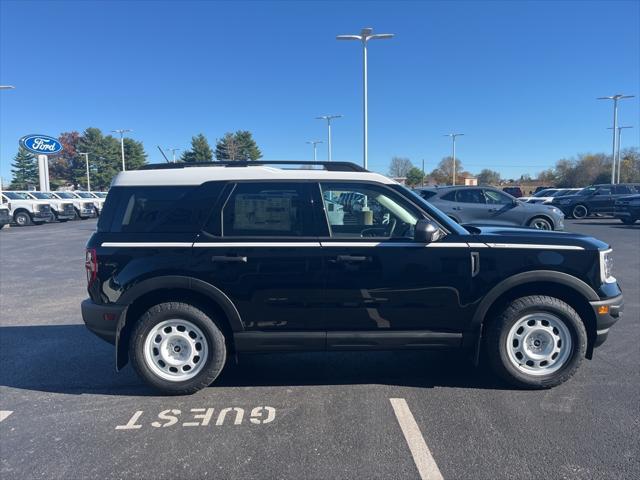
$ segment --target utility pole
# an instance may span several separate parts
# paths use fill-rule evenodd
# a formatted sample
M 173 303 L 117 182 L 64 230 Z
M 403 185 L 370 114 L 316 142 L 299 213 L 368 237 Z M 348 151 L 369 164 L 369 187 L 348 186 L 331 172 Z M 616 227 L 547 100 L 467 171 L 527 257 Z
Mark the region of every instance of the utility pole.
M 305 143 L 310 144 L 313 146 L 313 150 L 314 154 L 313 159 L 315 161 L 317 161 L 317 144 L 322 143 L 323 143 L 323 141 L 316 140 L 312 141 L 308 141 Z
M 425 170 L 425 162 L 423 158 L 422 160 L 422 177 L 421 186 L 425 187 L 424 186 Z
M 77 152 L 78 155 L 84 155 L 85 157 L 86 167 L 87 187 L 87 191 L 91 191 L 90 182 L 90 176 L 89 163 L 88 156 L 89 158 L 89 153 L 81 152 Z
M 596 99 L 605 100 L 613 100 L 613 128 L 612 126 L 613 134 L 612 161 L 612 167 L 611 184 L 614 184 L 616 179 L 615 173 L 616 169 L 616 147 L 617 121 L 618 101 L 622 99 L 632 98 L 635 96 L 631 95 L 616 94 L 612 96 L 599 97 Z
M 123 173 L 126 169 L 125 164 L 124 143 L 123 138 L 124 140 L 124 133 L 130 132 L 133 130 L 127 129 L 115 129 L 117 130 L 112 130 L 112 133 L 119 133 L 121 138 L 121 145 L 122 167 Z
M 176 163 L 176 152 L 182 149 L 180 148 L 170 148 L 166 150 L 172 152 L 172 162 L 175 163 Z
M 455 149 L 456 137 L 465 135 L 462 133 L 451 133 L 443 135 L 446 136 L 451 137 L 452 141 L 452 185 L 455 186 L 456 184 L 456 151 Z
M 332 143 L 331 124 L 331 120 L 337 118 L 341 118 L 343 115 L 323 115 L 315 118 L 318 119 L 322 119 L 327 120 L 328 134 L 327 140 L 328 144 L 328 155 L 327 157 L 328 161 L 332 161 Z
M 623 129 L 628 128 L 634 128 L 631 126 L 618 126 L 617 129 L 617 179 L 616 183 L 620 183 L 621 167 L 621 134 Z M 612 127 L 608 127 L 608 129 L 612 129 Z
M 368 167 L 368 82 L 367 78 L 368 74 L 367 61 L 367 45 L 369 40 L 382 39 L 390 39 L 394 37 L 394 34 L 373 34 L 373 28 L 363 28 L 359 35 L 339 35 L 335 38 L 338 40 L 357 40 L 361 42 L 363 49 L 363 166 L 366 170 Z

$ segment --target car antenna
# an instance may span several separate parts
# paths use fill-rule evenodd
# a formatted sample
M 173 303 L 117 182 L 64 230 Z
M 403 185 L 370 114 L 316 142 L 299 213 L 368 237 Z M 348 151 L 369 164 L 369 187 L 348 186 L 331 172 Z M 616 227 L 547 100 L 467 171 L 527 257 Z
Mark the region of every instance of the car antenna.
M 169 159 L 167 157 L 159 145 L 157 145 L 157 147 L 160 152 L 165 159 L 167 163 L 170 163 Z

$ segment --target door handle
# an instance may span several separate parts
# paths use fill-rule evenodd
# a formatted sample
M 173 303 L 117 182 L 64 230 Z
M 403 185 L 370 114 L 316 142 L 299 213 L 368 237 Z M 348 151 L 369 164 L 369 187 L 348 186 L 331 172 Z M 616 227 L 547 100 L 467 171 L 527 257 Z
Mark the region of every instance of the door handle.
M 247 263 L 247 257 L 245 256 L 212 256 L 211 259 L 214 262 L 235 263 Z
M 365 262 L 370 260 L 370 257 L 365 256 L 343 255 L 338 255 L 335 261 L 341 263 L 346 263 Z

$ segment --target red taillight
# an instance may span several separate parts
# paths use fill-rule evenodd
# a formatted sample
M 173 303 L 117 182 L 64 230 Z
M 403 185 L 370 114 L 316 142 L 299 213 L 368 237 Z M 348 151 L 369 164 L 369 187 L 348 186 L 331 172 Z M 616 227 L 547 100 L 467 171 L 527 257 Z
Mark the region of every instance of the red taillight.
M 98 268 L 97 259 L 97 254 L 95 249 L 91 248 L 87 249 L 86 248 L 85 269 L 86 267 L 87 280 L 88 286 L 91 286 L 97 275 Z

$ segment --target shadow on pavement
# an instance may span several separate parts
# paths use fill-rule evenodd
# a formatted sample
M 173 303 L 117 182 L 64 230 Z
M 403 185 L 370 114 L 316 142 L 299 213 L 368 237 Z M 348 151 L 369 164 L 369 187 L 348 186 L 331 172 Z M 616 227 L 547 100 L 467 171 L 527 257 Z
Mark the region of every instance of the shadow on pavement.
M 362 384 L 376 384 L 430 388 L 438 386 L 449 387 L 493 389 L 510 389 L 487 372 L 473 367 L 468 359 L 458 351 L 387 351 L 381 352 L 332 352 L 241 355 L 237 364 L 231 356 L 223 373 L 212 387 L 343 385 Z M 54 393 L 153 396 L 158 393 L 143 385 L 129 365 L 119 373 L 115 372 L 113 347 L 94 336 L 82 325 L 56 325 L 52 326 L 16 326 L 0 328 L 0 385 L 14 388 Z

